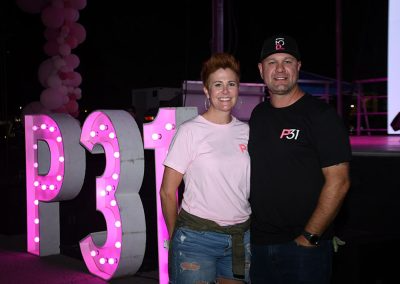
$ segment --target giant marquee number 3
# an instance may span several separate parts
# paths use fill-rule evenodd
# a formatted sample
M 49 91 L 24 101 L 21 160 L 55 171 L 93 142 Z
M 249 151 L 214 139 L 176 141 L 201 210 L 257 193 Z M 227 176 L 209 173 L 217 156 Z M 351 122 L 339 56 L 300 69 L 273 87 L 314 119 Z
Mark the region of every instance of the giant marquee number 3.
M 135 274 L 143 260 L 146 239 L 145 216 L 139 193 L 144 173 L 144 158 L 143 149 L 155 149 L 158 245 L 160 283 L 168 283 L 167 258 L 167 249 L 165 245 L 168 235 L 162 214 L 159 197 L 163 168 L 162 164 L 177 126 L 197 114 L 197 108 L 161 108 L 155 120 L 151 123 L 144 125 L 144 148 L 137 124 L 129 113 L 119 110 L 105 110 L 92 112 L 85 121 L 82 130 L 76 120 L 65 114 L 37 115 L 28 115 L 25 119 L 27 202 L 27 251 L 40 256 L 58 254 L 60 242 L 59 201 L 71 199 L 78 195 L 82 187 L 85 174 L 85 148 L 93 154 L 105 153 L 106 166 L 102 176 L 96 179 L 96 206 L 105 218 L 107 231 L 92 233 L 79 242 L 84 261 L 91 273 L 106 280 L 117 277 Z

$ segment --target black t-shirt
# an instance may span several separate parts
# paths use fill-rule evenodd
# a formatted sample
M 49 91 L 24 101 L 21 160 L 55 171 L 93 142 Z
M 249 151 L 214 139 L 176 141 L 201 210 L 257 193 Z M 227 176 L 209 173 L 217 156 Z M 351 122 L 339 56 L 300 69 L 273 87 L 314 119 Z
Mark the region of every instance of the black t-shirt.
M 301 233 L 315 208 L 324 182 L 322 168 L 351 160 L 351 149 L 348 135 L 343 123 L 332 107 L 316 98 L 306 94 L 293 104 L 283 108 L 273 108 L 268 101 L 259 104 L 253 111 L 249 122 L 250 128 L 250 134 L 248 148 L 251 159 L 251 174 L 250 201 L 252 209 L 251 234 L 252 243 L 259 244 L 270 244 L 287 242 L 294 239 Z M 325 239 L 333 237 L 330 228 L 322 235 Z

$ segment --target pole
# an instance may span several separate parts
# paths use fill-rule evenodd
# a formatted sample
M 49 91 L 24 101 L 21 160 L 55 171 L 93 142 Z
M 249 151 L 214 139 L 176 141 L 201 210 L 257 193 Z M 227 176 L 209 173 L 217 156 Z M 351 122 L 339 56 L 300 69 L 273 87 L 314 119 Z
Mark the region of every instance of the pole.
M 212 0 L 212 53 L 223 52 L 224 48 L 224 0 Z
M 337 89 L 336 93 L 337 101 L 337 112 L 340 117 L 344 116 L 343 115 L 343 108 L 342 85 L 342 24 L 341 19 L 342 21 L 341 14 L 341 0 L 336 0 L 336 79 L 337 77 L 336 82 Z

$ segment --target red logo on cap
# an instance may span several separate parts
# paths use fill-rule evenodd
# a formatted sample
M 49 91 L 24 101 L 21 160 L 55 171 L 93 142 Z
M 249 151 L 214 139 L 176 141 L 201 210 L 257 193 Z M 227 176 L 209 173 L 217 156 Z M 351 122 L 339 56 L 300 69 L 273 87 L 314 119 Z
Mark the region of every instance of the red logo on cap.
M 285 45 L 284 38 L 276 38 L 275 41 L 275 49 L 278 50 L 283 50 L 285 49 L 284 46 Z

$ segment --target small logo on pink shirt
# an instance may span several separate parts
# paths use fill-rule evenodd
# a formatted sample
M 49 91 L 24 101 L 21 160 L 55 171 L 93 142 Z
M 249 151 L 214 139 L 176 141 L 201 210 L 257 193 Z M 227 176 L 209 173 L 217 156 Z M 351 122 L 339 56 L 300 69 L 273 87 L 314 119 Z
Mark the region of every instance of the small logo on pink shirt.
M 239 147 L 242 153 L 245 153 L 243 152 L 247 151 L 247 144 L 239 144 Z

